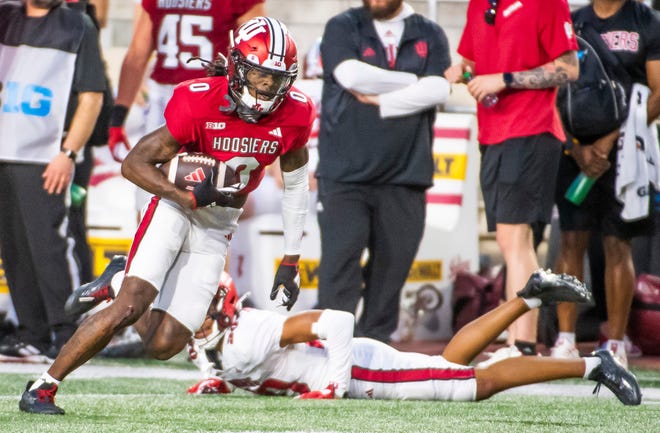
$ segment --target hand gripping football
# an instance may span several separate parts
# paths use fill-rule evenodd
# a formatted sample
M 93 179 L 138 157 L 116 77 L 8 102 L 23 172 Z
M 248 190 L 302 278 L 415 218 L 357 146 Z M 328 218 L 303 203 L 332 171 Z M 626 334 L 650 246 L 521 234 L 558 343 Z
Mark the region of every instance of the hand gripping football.
M 209 176 L 213 175 L 214 184 L 217 189 L 222 189 L 226 187 L 240 188 L 240 180 L 235 171 L 224 163 L 205 153 L 182 153 L 177 155 L 169 161 L 161 165 L 160 169 L 167 175 L 169 181 L 173 183 L 180 188 L 192 191 L 195 187 Z

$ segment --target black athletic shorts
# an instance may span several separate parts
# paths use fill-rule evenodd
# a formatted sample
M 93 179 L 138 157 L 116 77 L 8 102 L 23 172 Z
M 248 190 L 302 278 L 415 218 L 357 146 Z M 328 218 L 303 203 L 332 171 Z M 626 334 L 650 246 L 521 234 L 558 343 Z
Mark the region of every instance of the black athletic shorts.
M 555 182 L 562 143 L 550 133 L 536 135 L 510 139 L 495 145 L 480 145 L 481 157 L 480 182 L 485 206 L 488 230 L 495 231 L 497 224 L 523 224 L 550 223 L 554 199 Z
M 630 239 L 637 236 L 653 234 L 654 225 L 653 218 L 649 217 L 635 222 L 626 222 L 621 219 L 620 215 L 623 205 L 616 200 L 614 187 L 616 174 L 616 150 L 612 150 L 609 156 L 611 167 L 595 182 L 584 201 L 579 207 L 575 205 L 563 197 L 574 179 L 581 172 L 574 159 L 568 155 L 561 155 L 557 180 L 556 201 L 559 212 L 560 226 L 561 231 L 584 231 L 599 230 L 605 236 L 614 236 L 621 239 Z

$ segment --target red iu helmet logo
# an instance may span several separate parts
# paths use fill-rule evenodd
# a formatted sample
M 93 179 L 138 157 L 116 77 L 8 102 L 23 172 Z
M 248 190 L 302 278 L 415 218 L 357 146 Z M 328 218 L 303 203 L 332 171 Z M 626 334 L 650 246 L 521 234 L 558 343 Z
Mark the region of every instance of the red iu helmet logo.
M 419 57 L 424 58 L 426 58 L 428 54 L 428 46 L 426 42 L 427 41 L 420 41 L 415 44 L 415 49 Z

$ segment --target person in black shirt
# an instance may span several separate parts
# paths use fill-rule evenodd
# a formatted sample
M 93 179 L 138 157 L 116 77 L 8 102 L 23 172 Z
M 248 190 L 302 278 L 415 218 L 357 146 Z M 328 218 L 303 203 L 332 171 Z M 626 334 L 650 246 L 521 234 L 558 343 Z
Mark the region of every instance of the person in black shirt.
M 653 232 L 653 221 L 649 216 L 632 221 L 624 220 L 621 214 L 624 207 L 615 197 L 615 184 L 617 173 L 618 140 L 620 133 L 617 129 L 591 143 L 578 143 L 561 159 L 557 184 L 556 197 L 560 217 L 561 245 L 556 271 L 568 273 L 582 278 L 584 253 L 588 245 L 591 230 L 599 229 L 602 234 L 605 258 L 605 293 L 608 321 L 608 339 L 604 347 L 610 349 L 625 367 L 627 360 L 624 338 L 631 306 L 635 281 L 635 274 L 631 250 L 631 238 Z M 575 31 L 592 27 L 605 44 L 597 40 L 591 42 L 603 45 L 612 53 L 622 68 L 617 68 L 603 59 L 607 67 L 626 88 L 626 94 L 630 96 L 633 83 L 639 83 L 650 88 L 645 114 L 649 125 L 660 115 L 660 20 L 649 7 L 635 0 L 595 0 L 592 4 L 572 12 Z M 552 356 L 573 358 L 579 356 L 575 346 L 576 308 L 575 304 L 560 304 L 558 308 L 559 336 L 552 350 Z M 581 171 L 597 180 L 584 202 L 578 207 L 563 197 L 569 185 Z M 625 69 L 625 77 L 623 72 L 616 73 L 617 69 Z M 632 98 L 629 105 L 634 105 Z
M 321 259 L 319 273 L 319 307 L 355 312 L 360 298 L 364 300 L 362 313 L 357 324 L 357 334 L 387 342 L 397 326 L 401 291 L 417 252 L 425 228 L 426 190 L 432 185 L 434 168 L 432 149 L 433 131 L 437 105 L 444 102 L 449 92 L 449 84 L 442 76 L 450 61 L 447 39 L 440 27 L 416 13 L 403 0 L 364 0 L 364 7 L 350 9 L 330 19 L 325 28 L 321 46 L 324 71 L 318 170 L 318 218 L 321 235 Z M 369 254 L 363 267 L 361 261 L 365 248 Z

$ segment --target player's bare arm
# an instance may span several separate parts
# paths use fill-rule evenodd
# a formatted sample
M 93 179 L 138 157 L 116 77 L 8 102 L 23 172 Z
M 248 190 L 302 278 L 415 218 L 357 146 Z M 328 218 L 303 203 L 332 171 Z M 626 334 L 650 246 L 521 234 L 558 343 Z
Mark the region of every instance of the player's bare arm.
M 166 126 L 162 126 L 141 139 L 127 156 L 122 165 L 122 175 L 127 179 L 148 192 L 173 201 L 185 208 L 194 208 L 195 204 L 194 200 L 189 192 L 179 188 L 169 181 L 166 176 L 157 166 L 170 160 L 179 152 L 181 146 L 168 130 Z
M 646 61 L 646 75 L 648 80 L 648 84 L 651 91 L 647 101 L 647 118 L 648 124 L 651 124 L 654 120 L 660 116 L 660 60 Z
M 555 87 L 577 79 L 579 74 L 579 65 L 576 51 L 567 51 L 556 59 L 541 66 L 530 70 L 524 71 L 512 72 L 513 81 L 510 85 L 511 88 L 528 89 L 540 89 L 544 88 Z
M 151 37 L 152 23 L 148 13 L 143 11 L 139 15 L 137 23 L 134 28 L 134 33 L 122 64 L 117 92 L 117 97 L 115 101 L 115 105 L 131 106 L 142 84 L 150 57 L 154 49 Z
M 287 318 L 283 325 L 281 338 L 280 339 L 280 347 L 284 347 L 291 344 L 301 343 L 313 341 L 319 338 L 312 330 L 313 323 L 317 322 L 323 311 L 321 310 L 310 310 L 293 315 Z
M 280 165 L 282 171 L 286 172 L 290 172 L 302 167 L 307 163 L 309 158 L 308 151 L 307 147 L 302 147 L 302 148 L 283 154 L 279 158 Z

